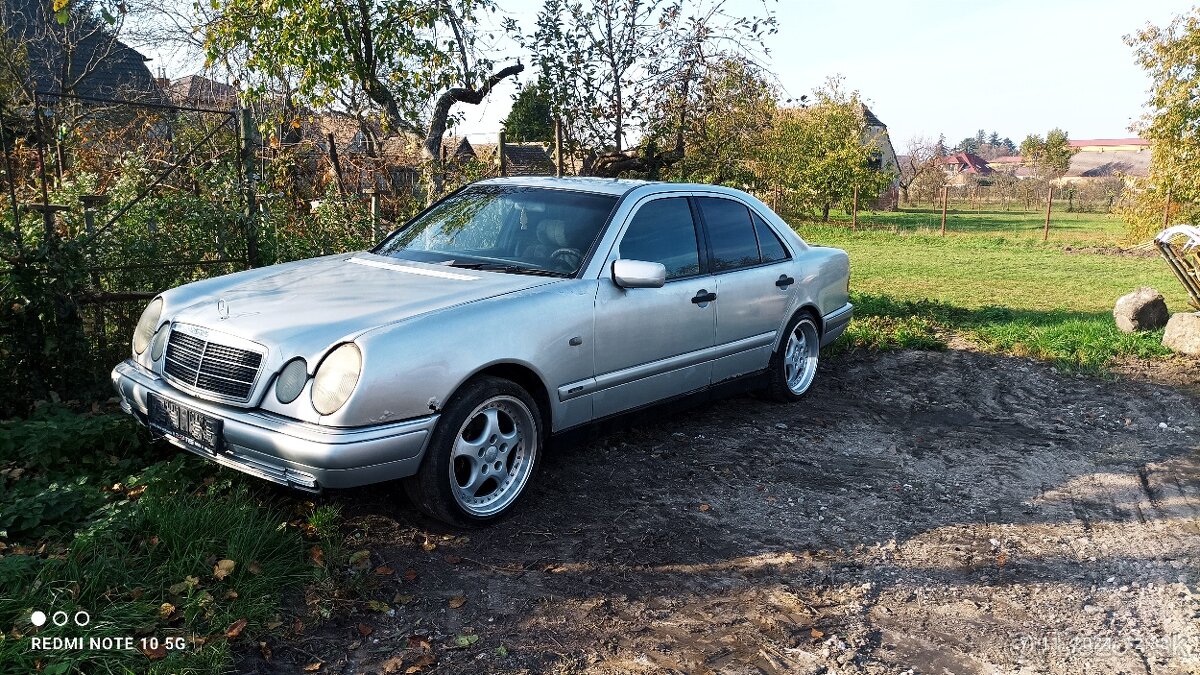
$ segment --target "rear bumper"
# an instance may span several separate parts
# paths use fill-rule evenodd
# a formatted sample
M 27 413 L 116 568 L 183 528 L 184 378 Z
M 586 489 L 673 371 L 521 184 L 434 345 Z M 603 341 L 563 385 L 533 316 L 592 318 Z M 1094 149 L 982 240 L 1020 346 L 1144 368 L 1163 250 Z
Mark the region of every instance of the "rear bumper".
M 843 306 L 822 318 L 824 328 L 821 341 L 821 346 L 823 347 L 835 341 L 844 332 L 850 321 L 853 315 L 853 305 L 848 302 Z
M 209 460 L 270 481 L 308 491 L 359 486 L 414 475 L 418 469 L 429 437 L 438 419 L 436 415 L 401 422 L 354 428 L 335 428 L 300 422 L 269 413 L 226 406 L 199 399 L 177 390 L 156 375 L 128 360 L 114 367 L 111 377 L 123 409 L 143 424 L 147 423 L 148 410 L 147 395 L 152 393 L 223 420 L 224 451 L 215 454 L 169 439 L 174 444 Z

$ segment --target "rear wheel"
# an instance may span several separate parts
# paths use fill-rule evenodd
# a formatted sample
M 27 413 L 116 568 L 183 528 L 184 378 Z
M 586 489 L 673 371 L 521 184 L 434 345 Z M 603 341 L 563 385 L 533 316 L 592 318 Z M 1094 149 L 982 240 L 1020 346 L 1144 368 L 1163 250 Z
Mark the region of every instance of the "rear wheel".
M 428 515 L 453 525 L 464 526 L 489 524 L 510 512 L 523 495 L 535 472 L 543 442 L 541 414 L 535 401 L 524 389 L 509 380 L 484 376 L 468 382 L 445 408 L 429 443 L 419 472 L 405 481 L 406 491 L 415 504 Z
M 806 312 L 797 315 L 788 324 L 781 346 L 772 356 L 769 367 L 767 393 L 770 398 L 782 402 L 798 401 L 807 392 L 815 378 L 819 359 L 820 335 L 814 318 Z

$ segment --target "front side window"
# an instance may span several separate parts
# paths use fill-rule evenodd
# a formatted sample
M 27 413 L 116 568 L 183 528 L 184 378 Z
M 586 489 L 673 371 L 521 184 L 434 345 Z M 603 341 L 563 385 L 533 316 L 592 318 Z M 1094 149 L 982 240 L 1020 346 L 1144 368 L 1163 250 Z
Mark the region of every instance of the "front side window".
M 741 203 L 726 199 L 702 197 L 696 200 L 706 223 L 711 247 L 714 272 L 719 272 L 757 265 L 761 262 L 758 243 L 748 208 Z
M 652 201 L 639 208 L 632 220 L 619 247 L 620 258 L 661 263 L 666 267 L 668 280 L 698 274 L 700 270 L 699 252 L 695 227 L 687 198 L 667 198 Z
M 479 185 L 460 192 L 444 200 L 381 243 L 373 252 L 382 255 L 461 267 L 523 273 L 546 273 L 566 276 L 576 273 L 617 202 L 616 196 L 564 190 L 518 186 Z

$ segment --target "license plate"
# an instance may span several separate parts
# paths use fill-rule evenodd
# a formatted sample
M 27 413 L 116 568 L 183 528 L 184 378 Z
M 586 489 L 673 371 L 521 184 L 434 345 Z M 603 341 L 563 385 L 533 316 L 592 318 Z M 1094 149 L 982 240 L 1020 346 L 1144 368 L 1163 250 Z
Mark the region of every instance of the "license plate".
M 186 445 L 214 454 L 221 451 L 223 443 L 222 427 L 223 421 L 170 400 L 152 394 L 148 395 L 149 423 L 150 428 Z

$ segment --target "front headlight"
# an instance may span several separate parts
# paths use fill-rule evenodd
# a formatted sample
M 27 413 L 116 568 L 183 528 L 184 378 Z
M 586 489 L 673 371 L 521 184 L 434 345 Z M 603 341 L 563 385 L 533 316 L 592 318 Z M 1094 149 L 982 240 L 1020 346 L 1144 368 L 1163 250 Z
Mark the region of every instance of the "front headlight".
M 163 301 L 159 298 L 155 298 L 146 308 L 143 312 L 135 329 L 133 340 L 133 348 L 136 354 L 140 355 L 145 351 L 155 333 L 162 313 Z
M 314 377 L 311 396 L 313 405 L 317 412 L 323 415 L 328 415 L 339 409 L 346 401 L 353 391 L 360 376 L 362 362 L 360 350 L 353 343 L 344 343 L 328 354 L 317 369 Z

